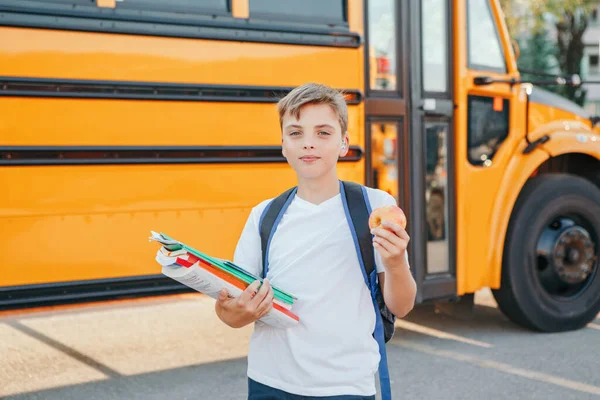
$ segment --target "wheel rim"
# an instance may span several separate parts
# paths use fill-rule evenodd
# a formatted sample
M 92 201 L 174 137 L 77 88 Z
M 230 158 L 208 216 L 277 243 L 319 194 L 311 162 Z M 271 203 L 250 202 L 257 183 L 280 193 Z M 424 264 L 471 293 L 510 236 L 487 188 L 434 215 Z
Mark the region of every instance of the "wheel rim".
M 579 295 L 584 291 L 598 270 L 596 251 L 598 247 L 598 234 L 590 225 L 579 219 L 574 217 L 561 216 L 550 223 L 542 232 L 537 243 L 536 253 L 537 257 L 536 269 L 540 284 L 547 293 L 553 297 L 563 299 Z

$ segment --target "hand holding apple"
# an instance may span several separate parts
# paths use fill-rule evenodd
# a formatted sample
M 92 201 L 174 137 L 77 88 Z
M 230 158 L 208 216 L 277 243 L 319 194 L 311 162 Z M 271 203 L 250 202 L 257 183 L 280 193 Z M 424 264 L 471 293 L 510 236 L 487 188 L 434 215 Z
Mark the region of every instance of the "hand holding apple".
M 372 211 L 369 220 L 369 226 L 374 237 L 373 242 L 375 248 L 381 256 L 385 269 L 396 268 L 407 263 L 406 258 L 406 251 L 410 238 L 405 229 L 407 221 L 404 213 L 402 209 L 394 205 L 379 207 Z
M 370 215 L 369 222 L 369 227 L 372 229 L 379 227 L 384 221 L 389 221 L 393 222 L 397 224 L 404 229 L 406 228 L 406 224 L 407 222 L 406 217 L 403 211 L 400 207 L 393 205 L 389 205 L 385 206 L 379 207 L 372 211 Z

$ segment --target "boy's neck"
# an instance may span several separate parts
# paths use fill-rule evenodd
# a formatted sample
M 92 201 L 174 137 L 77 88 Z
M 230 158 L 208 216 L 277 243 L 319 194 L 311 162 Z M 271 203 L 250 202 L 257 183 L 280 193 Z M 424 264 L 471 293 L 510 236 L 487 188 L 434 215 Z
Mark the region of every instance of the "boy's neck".
M 312 179 L 308 180 L 304 179 L 299 179 L 298 184 L 297 196 L 304 200 L 317 205 L 335 196 L 340 193 L 339 182 L 338 176 L 334 173 L 317 179 Z

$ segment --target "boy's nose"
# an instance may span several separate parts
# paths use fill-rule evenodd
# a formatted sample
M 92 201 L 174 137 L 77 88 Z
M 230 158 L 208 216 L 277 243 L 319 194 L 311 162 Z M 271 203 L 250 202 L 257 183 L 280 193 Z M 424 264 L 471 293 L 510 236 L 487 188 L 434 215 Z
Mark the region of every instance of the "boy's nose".
M 305 143 L 303 147 L 305 149 L 314 149 L 314 145 L 311 143 Z

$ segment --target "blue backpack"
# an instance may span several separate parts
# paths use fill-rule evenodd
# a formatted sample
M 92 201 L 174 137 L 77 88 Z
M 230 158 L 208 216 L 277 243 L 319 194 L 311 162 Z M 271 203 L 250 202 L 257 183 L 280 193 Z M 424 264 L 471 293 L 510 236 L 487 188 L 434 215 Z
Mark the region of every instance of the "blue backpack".
M 379 284 L 375 267 L 375 261 L 374 250 L 372 242 L 373 238 L 368 223 L 369 216 L 372 210 L 365 187 L 356 183 L 345 181 L 340 181 L 340 191 L 346 216 L 353 239 L 357 255 L 366 285 L 370 290 L 376 316 L 376 325 L 373 335 L 379 345 L 380 359 L 379 370 L 380 384 L 382 395 L 382 400 L 391 400 L 391 392 L 385 344 L 393 337 L 395 331 L 394 324 L 396 317 L 386 306 Z M 263 212 L 260 219 L 259 228 L 262 250 L 262 278 L 266 277 L 268 270 L 268 256 L 270 243 L 280 221 L 297 191 L 297 187 L 293 187 L 272 200 Z

